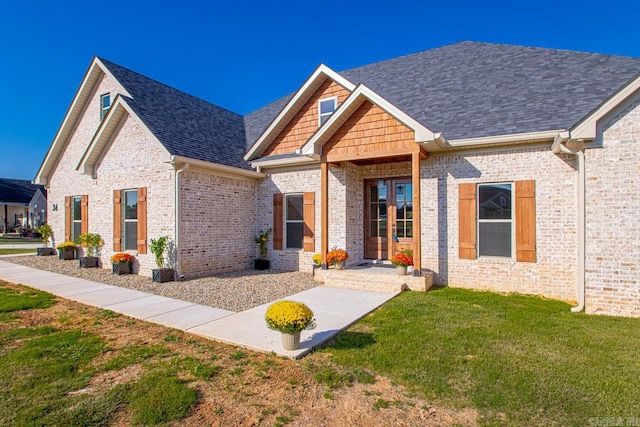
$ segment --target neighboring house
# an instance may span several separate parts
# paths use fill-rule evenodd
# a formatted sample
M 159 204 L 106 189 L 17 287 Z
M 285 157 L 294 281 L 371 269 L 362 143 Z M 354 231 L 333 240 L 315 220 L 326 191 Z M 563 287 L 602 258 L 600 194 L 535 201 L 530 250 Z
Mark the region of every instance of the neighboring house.
M 46 191 L 42 185 L 34 185 L 29 180 L 7 179 L 0 178 L 0 232 L 9 232 L 14 231 L 19 227 L 31 227 L 35 228 L 46 222 L 47 204 L 46 195 Z
M 93 61 L 35 180 L 49 187 L 51 202 L 65 208 L 50 212 L 50 222 L 70 239 L 87 229 L 105 236 L 104 264 L 112 251 L 129 250 L 137 254 L 144 275 L 153 264 L 147 248 L 148 239 L 168 233 L 177 242 L 177 270 L 187 278 L 246 268 L 257 253 L 252 237 L 259 230 L 274 228 L 269 255 L 274 269 L 309 270 L 313 253 L 325 255 L 333 246 L 348 250 L 351 263 L 388 258 L 402 249 L 413 249 L 416 274 L 433 273 L 437 284 L 533 294 L 573 301 L 590 312 L 640 316 L 640 229 L 637 225 L 640 202 L 640 59 L 578 52 L 480 43 L 464 42 L 340 72 L 321 64 L 295 93 L 242 117 L 96 57 Z

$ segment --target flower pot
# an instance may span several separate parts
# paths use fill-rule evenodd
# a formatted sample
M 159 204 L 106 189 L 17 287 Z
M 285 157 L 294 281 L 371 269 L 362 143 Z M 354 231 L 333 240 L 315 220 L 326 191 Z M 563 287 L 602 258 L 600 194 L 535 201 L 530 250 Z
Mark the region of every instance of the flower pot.
M 152 281 L 159 283 L 169 282 L 174 280 L 174 269 L 166 268 L 162 268 L 158 269 L 152 269 Z
M 74 260 L 75 258 L 75 250 L 59 250 L 58 252 L 60 261 L 61 260 Z
M 131 263 L 129 262 L 124 262 L 122 263 L 112 263 L 112 273 L 115 274 L 120 275 L 127 274 L 131 274 Z
M 266 270 L 270 268 L 270 261 L 265 259 L 254 259 L 254 269 L 257 270 Z
M 99 258 L 97 257 L 81 257 L 79 260 L 79 264 L 80 268 L 97 268 L 99 263 Z
M 344 270 L 345 267 L 344 262 L 345 261 L 334 262 L 334 266 L 336 270 Z
M 290 351 L 295 350 L 299 347 L 300 341 L 301 332 L 296 332 L 292 334 L 281 333 L 281 338 L 282 344 L 284 349 Z
M 403 276 L 407 274 L 407 266 L 403 266 L 400 265 L 396 266 L 397 272 L 397 274 Z
M 48 248 L 44 247 L 46 248 L 37 248 L 37 256 L 48 256 L 53 255 L 53 248 Z

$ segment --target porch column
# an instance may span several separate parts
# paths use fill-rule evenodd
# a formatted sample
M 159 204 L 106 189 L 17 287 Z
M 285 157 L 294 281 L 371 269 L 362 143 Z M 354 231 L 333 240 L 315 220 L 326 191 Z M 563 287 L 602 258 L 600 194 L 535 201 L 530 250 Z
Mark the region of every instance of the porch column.
M 328 217 L 329 213 L 328 198 L 328 174 L 329 164 L 326 162 L 322 162 L 321 165 L 321 256 L 322 254 L 321 263 L 322 269 L 327 269 L 328 238 L 329 226 Z
M 421 276 L 421 210 L 420 187 L 420 161 L 423 155 L 422 150 L 412 153 L 412 175 L 413 207 L 413 251 L 414 275 Z

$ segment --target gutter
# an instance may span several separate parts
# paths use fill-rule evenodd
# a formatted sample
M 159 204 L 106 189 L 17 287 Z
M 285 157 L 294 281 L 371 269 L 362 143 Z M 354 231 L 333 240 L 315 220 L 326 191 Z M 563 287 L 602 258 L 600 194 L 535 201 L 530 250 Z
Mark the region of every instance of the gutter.
M 174 162 L 173 165 L 176 169 L 175 178 L 175 234 L 174 238 L 176 254 L 176 265 L 177 275 L 180 280 L 184 279 L 184 274 L 182 274 L 181 264 L 182 259 L 180 247 L 180 217 L 181 205 L 180 182 L 180 175 L 189 169 L 190 163 L 185 163 L 179 170 Z
M 577 231 L 578 237 L 578 259 L 577 257 L 578 271 L 577 287 L 578 295 L 578 305 L 571 308 L 571 312 L 576 313 L 584 311 L 585 307 L 585 245 L 586 241 L 585 236 L 585 219 L 586 215 L 585 202 L 585 167 L 584 152 L 579 149 L 572 149 L 565 146 L 570 137 L 569 132 L 559 132 L 556 136 L 553 144 L 551 148 L 554 154 L 558 154 L 562 153 L 574 155 L 578 163 L 578 174 L 577 178 L 578 190 Z

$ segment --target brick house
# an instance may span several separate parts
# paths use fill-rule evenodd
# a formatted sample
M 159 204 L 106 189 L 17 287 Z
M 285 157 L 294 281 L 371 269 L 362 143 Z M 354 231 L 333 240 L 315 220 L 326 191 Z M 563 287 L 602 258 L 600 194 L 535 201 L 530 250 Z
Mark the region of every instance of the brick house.
M 128 250 L 136 254 L 145 275 L 154 263 L 147 251 L 147 239 L 166 234 L 175 238 L 178 271 L 187 278 L 249 268 L 257 251 L 252 239 L 258 230 L 274 228 L 268 254 L 274 269 L 309 270 L 313 253 L 325 254 L 334 246 L 348 250 L 351 264 L 387 259 L 402 249 L 413 249 L 416 275 L 431 275 L 436 284 L 532 294 L 578 302 L 576 310 L 640 317 L 639 254 L 640 229 L 636 223 L 640 206 L 640 59 L 568 51 L 465 42 L 339 72 L 321 64 L 294 93 L 243 117 L 98 58 L 93 61 L 35 180 L 49 188 L 52 225 L 70 239 L 85 229 L 105 236 L 104 264 L 113 251 Z

